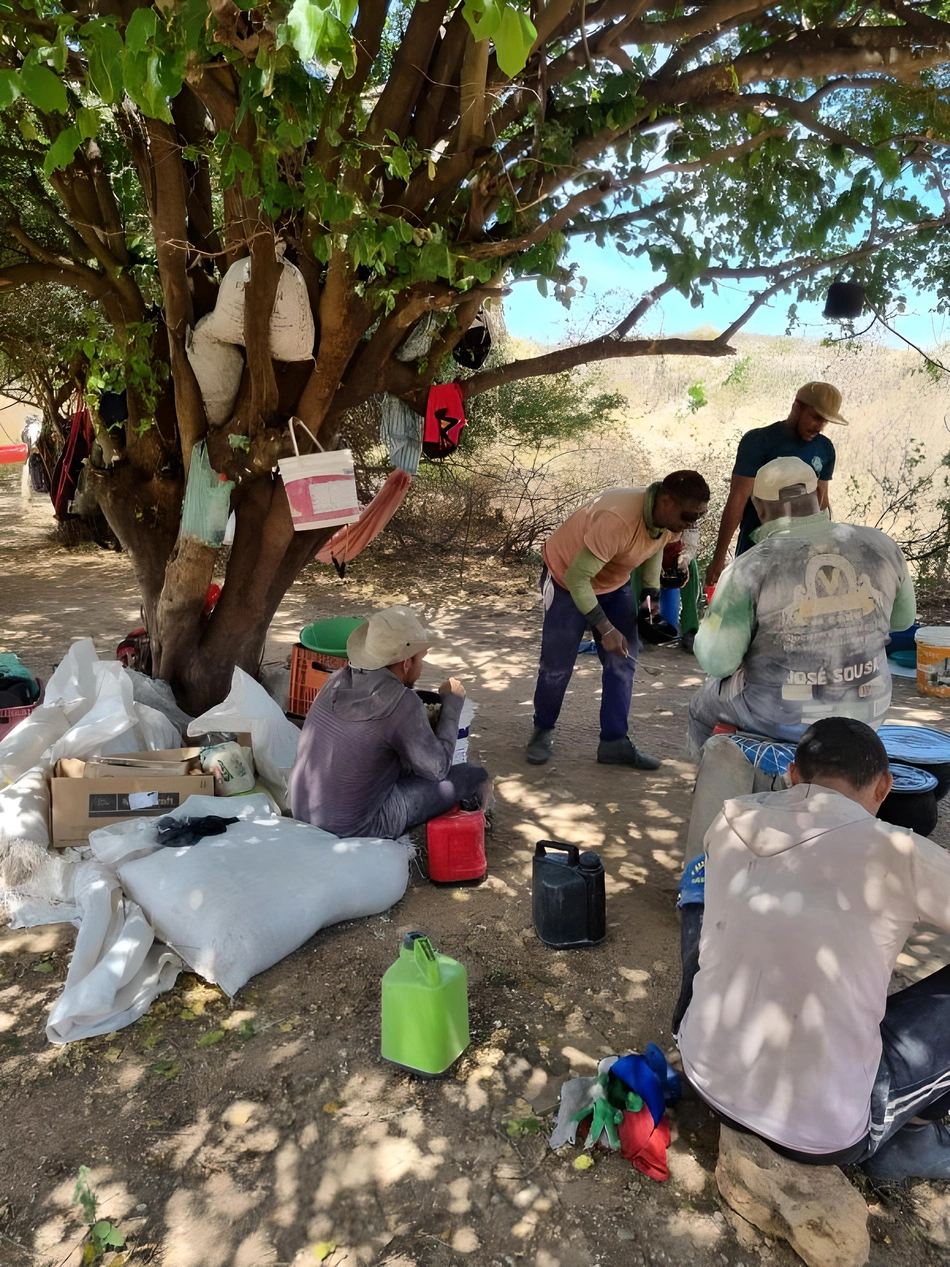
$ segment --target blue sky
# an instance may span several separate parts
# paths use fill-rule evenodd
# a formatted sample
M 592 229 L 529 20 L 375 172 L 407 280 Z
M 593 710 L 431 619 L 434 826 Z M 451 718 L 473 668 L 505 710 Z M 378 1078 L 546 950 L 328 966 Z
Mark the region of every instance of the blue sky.
M 628 311 L 639 296 L 662 279 L 640 260 L 624 256 L 609 244 L 601 249 L 591 242 L 575 244 L 570 261 L 578 263 L 578 273 L 587 278 L 586 291 L 575 298 L 569 311 L 552 297 L 542 298 L 534 281 L 517 281 L 505 303 L 505 320 L 511 335 L 544 344 L 561 344 L 607 332 L 614 320 Z M 639 334 L 682 335 L 708 325 L 722 331 L 742 312 L 755 288 L 742 289 L 738 284 L 720 285 L 718 296 L 707 290 L 705 306 L 695 309 L 679 294 L 666 295 L 643 322 Z M 927 351 L 950 339 L 950 320 L 932 312 L 933 297 L 924 293 L 909 297 L 908 312 L 891 323 L 904 335 Z M 789 297 L 779 295 L 771 306 L 762 306 L 744 328 L 744 333 L 784 335 Z M 821 304 L 800 304 L 798 335 L 820 339 L 843 334 L 839 324 L 822 319 Z M 888 346 L 904 346 L 898 338 L 877 327 L 873 336 Z M 855 324 L 860 331 L 868 322 L 867 318 Z

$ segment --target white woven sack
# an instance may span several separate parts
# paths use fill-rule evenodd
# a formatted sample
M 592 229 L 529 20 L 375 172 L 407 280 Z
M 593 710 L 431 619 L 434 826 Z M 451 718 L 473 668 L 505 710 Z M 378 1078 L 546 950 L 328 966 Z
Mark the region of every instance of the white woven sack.
M 234 343 L 221 341 L 211 333 L 212 314 L 208 314 L 199 320 L 186 339 L 186 353 L 199 385 L 208 421 L 211 425 L 221 425 L 230 418 L 239 389 L 244 367 L 244 355 Z
M 305 281 L 298 268 L 284 260 L 270 323 L 270 350 L 272 358 L 282 361 L 306 360 L 312 356 L 315 328 Z M 244 344 L 244 290 L 250 276 L 251 261 L 248 257 L 231 266 L 220 284 L 215 309 L 208 317 L 208 330 L 216 339 L 233 344 Z
M 157 820 L 137 820 L 91 833 L 90 843 L 96 858 L 116 868 L 124 892 L 141 906 L 157 937 L 179 952 L 189 967 L 233 996 L 249 978 L 284 958 L 326 925 L 379 913 L 396 904 L 407 888 L 411 845 L 380 838 L 339 839 L 313 826 L 275 814 L 263 797 L 254 794 L 224 803 L 219 797 L 191 796 L 169 816 L 179 818 L 219 815 L 239 818 L 223 834 L 202 839 L 192 846 L 157 848 Z

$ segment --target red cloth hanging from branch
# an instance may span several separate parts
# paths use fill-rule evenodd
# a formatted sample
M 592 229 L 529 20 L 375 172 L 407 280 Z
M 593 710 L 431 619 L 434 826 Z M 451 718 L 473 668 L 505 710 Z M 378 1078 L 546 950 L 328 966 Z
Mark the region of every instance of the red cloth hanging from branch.
M 381 533 L 401 504 L 412 481 L 412 477 L 402 470 L 394 470 L 387 478 L 380 490 L 361 514 L 359 520 L 338 530 L 316 555 L 317 561 L 324 563 L 335 563 L 338 569 L 356 556 Z

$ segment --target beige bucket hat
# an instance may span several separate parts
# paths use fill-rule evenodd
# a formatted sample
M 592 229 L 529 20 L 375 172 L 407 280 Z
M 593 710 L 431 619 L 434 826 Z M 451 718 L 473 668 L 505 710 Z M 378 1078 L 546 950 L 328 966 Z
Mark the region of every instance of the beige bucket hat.
M 796 400 L 812 408 L 828 422 L 848 427 L 849 422 L 840 415 L 842 400 L 841 392 L 831 384 L 814 380 L 806 384 L 797 391 Z
M 352 667 L 365 670 L 376 670 L 410 658 L 419 652 L 426 650 L 441 637 L 436 631 L 423 625 L 417 613 L 407 606 L 398 605 L 376 613 L 364 624 L 356 628 L 347 639 L 347 655 Z

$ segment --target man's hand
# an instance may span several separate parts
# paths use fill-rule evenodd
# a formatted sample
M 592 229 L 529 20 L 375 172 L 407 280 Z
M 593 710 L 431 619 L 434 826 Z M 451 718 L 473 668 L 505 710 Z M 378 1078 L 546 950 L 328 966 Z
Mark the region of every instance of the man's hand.
M 705 573 L 704 583 L 706 587 L 711 587 L 717 585 L 725 566 L 725 562 L 714 556 Z
M 438 687 L 438 694 L 459 696 L 461 698 L 465 698 L 466 692 L 464 687 L 461 682 L 454 678 L 450 678 Z
M 620 658 L 626 658 L 629 653 L 627 641 L 623 634 L 615 628 L 611 628 L 607 633 L 602 635 L 601 644 L 605 651 L 616 655 Z

